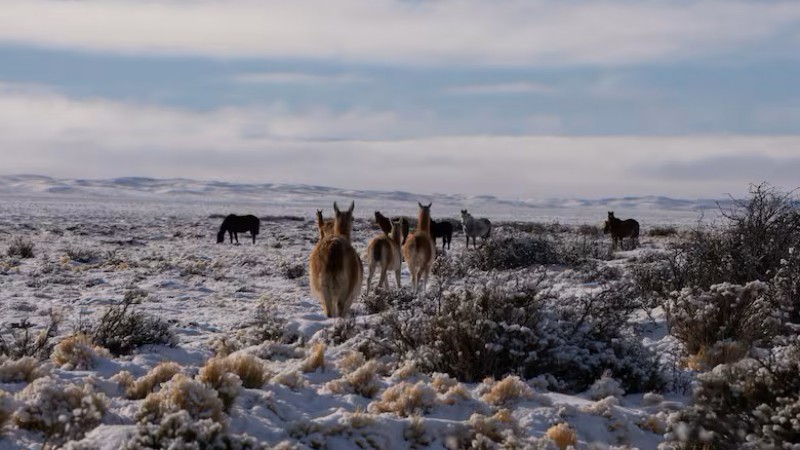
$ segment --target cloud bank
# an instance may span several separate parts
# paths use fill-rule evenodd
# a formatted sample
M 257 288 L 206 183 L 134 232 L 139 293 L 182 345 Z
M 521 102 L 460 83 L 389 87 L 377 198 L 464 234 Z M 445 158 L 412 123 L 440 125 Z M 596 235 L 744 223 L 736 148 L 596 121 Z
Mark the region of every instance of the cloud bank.
M 647 2 L 508 0 L 499 1 L 469 0 L 410 1 L 388 0 L 262 0 L 204 0 L 188 2 L 177 0 L 75 0 L 5 0 L 0 15 L 0 42 L 123 54 L 192 55 L 218 58 L 289 58 L 352 61 L 382 64 L 555 66 L 560 65 L 603 65 L 677 61 L 730 53 L 741 47 L 768 45 L 773 52 L 794 56 L 800 37 L 795 31 L 800 27 L 800 2 L 699 1 Z

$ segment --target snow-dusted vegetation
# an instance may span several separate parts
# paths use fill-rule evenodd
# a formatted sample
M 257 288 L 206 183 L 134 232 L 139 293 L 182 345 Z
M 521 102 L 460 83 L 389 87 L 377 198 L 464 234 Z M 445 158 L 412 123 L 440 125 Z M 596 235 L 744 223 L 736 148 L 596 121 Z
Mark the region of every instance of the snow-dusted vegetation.
M 73 197 L 19 195 L 0 200 L 0 427 L 0 448 L 142 449 L 151 448 L 288 448 L 460 449 L 464 448 L 595 449 L 794 448 L 800 437 L 800 341 L 800 257 L 793 247 L 800 242 L 800 221 L 791 197 L 762 186 L 712 225 L 688 227 L 684 218 L 671 222 L 646 216 L 636 218 L 658 232 L 642 234 L 640 249 L 614 252 L 599 223 L 570 219 L 562 222 L 496 219 L 491 239 L 476 250 L 464 248 L 463 234 L 457 232 L 451 249 L 437 258 L 426 294 L 418 297 L 406 290 L 373 291 L 357 299 L 348 318 L 326 319 L 319 302 L 310 295 L 307 270 L 309 255 L 318 238 L 314 208 L 261 209 L 251 204 L 176 203 L 168 198 L 80 200 Z M 262 230 L 255 245 L 215 244 L 220 218 L 231 211 L 259 214 Z M 362 256 L 370 239 L 380 231 L 357 201 L 352 243 Z M 415 201 L 404 212 L 396 198 L 390 212 L 415 217 Z M 409 275 L 404 265 L 402 284 L 409 286 Z

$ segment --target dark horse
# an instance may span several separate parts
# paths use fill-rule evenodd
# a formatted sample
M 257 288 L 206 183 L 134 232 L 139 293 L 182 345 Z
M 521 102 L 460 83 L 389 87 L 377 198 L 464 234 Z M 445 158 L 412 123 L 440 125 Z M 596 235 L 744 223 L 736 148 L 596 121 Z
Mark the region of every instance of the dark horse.
M 617 248 L 618 244 L 624 244 L 623 239 L 627 237 L 630 238 L 634 249 L 638 247 L 638 240 L 640 228 L 639 223 L 633 219 L 622 220 L 615 217 L 613 212 L 608 212 L 608 219 L 605 223 L 604 234 L 611 234 L 613 242 L 613 248 Z
M 256 241 L 256 237 L 259 233 L 260 225 L 260 220 L 255 216 L 251 215 L 239 216 L 231 214 L 224 219 L 217 236 L 217 243 L 221 243 L 224 242 L 225 232 L 229 233 L 231 244 L 235 240 L 237 244 L 239 243 L 238 238 L 238 232 L 251 232 L 253 243 L 254 245 Z
M 449 250 L 452 237 L 453 231 L 453 226 L 451 222 L 447 220 L 438 222 L 431 220 L 431 234 L 435 242 L 437 238 L 442 238 L 443 250 L 445 249 L 445 244 Z

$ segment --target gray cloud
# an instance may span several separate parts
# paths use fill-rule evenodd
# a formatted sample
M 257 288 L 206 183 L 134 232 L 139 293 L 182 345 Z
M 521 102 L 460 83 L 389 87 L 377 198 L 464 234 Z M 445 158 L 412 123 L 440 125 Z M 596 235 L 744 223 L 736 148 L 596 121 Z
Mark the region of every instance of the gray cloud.
M 764 181 L 783 185 L 790 188 L 800 185 L 800 157 L 773 157 L 753 152 L 754 154 L 744 155 L 718 156 L 689 161 L 666 162 L 656 165 L 649 165 L 634 169 L 631 173 L 638 172 L 640 168 L 645 173 L 663 180 L 684 181 L 706 180 L 711 181 L 730 181 L 744 183 L 758 183 Z

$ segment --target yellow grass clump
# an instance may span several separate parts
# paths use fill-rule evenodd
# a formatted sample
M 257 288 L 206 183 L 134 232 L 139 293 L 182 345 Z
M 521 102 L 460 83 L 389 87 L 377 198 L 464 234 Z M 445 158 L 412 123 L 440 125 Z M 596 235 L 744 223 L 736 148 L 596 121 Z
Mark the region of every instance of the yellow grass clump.
M 28 356 L 15 360 L 9 358 L 4 356 L 0 356 L 0 382 L 5 383 L 26 382 L 30 383 L 36 379 L 40 378 L 49 374 L 50 370 L 48 366 L 41 364 L 37 359 Z
M 734 363 L 748 356 L 750 350 L 749 346 L 741 342 L 735 341 L 716 342 L 713 346 L 704 346 L 696 353 L 684 359 L 684 363 L 687 368 L 698 371 L 708 371 L 721 364 L 729 364 Z
M 109 351 L 93 344 L 90 338 L 84 334 L 78 333 L 69 336 L 65 338 L 55 346 L 51 357 L 51 361 L 58 366 L 70 370 L 88 370 L 94 367 L 99 360 L 103 358 L 111 358 Z
M 354 351 L 350 351 L 338 360 L 337 364 L 340 370 L 344 373 L 349 373 L 354 371 L 360 367 L 365 364 L 365 359 L 363 355 L 359 352 Z
M 436 400 L 436 394 L 435 390 L 425 383 L 421 381 L 415 384 L 406 382 L 402 382 L 385 390 L 380 399 L 372 402 L 369 406 L 369 411 L 375 413 L 392 412 L 400 416 L 405 417 L 415 414 L 423 413 L 432 407 Z
M 224 405 L 226 412 L 230 409 L 239 393 L 241 389 L 242 382 L 236 373 L 231 373 L 228 368 L 228 363 L 226 358 L 210 358 L 199 372 L 197 379 L 217 391 L 218 394 Z
M 121 386 L 125 388 L 125 397 L 129 399 L 136 400 L 143 399 L 158 388 L 164 383 L 170 380 L 177 374 L 181 372 L 181 367 L 177 363 L 165 361 L 152 368 L 147 374 L 137 379 L 132 381 L 133 377 L 127 372 L 121 372 L 113 377 Z
M 324 343 L 318 342 L 310 349 L 308 357 L 304 361 L 301 366 L 301 370 L 305 373 L 313 372 L 320 368 L 324 370 L 325 364 L 325 353 L 326 347 Z
M 490 389 L 482 397 L 483 400 L 492 405 L 503 405 L 519 399 L 529 399 L 533 397 L 533 390 L 522 380 L 517 376 L 509 376 L 498 382 L 492 382 Z
M 559 423 L 559 424 L 552 426 L 546 431 L 545 436 L 554 442 L 561 450 L 565 450 L 570 446 L 577 446 L 578 439 L 577 438 L 577 432 L 568 425 L 564 423 Z
M 253 389 L 260 388 L 269 380 L 271 376 L 264 363 L 261 359 L 253 355 L 242 353 L 235 353 L 225 358 L 226 364 L 229 371 L 237 375 L 245 388 Z

